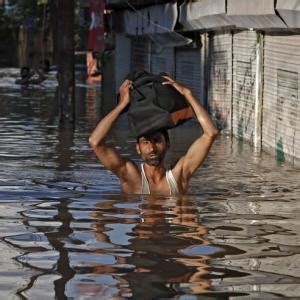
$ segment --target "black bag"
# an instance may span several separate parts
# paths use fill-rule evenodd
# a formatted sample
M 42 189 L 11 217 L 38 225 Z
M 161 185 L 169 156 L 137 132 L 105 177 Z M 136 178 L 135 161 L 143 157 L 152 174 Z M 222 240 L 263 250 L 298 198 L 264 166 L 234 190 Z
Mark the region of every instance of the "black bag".
M 171 84 L 163 85 L 162 83 L 168 81 L 162 76 L 166 74 L 155 75 L 144 71 L 142 72 L 135 72 L 128 75 L 127 78 L 133 82 L 133 88 L 130 92 L 130 104 L 128 110 L 128 118 L 130 128 L 136 137 L 159 130 L 168 129 L 173 128 L 187 120 L 193 117 L 193 112 L 183 95 L 181 95 Z

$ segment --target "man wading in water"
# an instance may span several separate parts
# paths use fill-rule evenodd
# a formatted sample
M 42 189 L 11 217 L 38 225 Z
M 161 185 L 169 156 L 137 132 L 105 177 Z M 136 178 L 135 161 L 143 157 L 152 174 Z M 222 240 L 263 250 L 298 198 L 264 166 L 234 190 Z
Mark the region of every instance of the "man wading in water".
M 137 152 L 141 157 L 144 163 L 139 168 L 133 161 L 122 158 L 115 148 L 109 146 L 105 143 L 105 139 L 115 122 L 130 102 L 130 97 L 129 93 L 132 86 L 132 82 L 128 80 L 124 81 L 120 88 L 120 100 L 117 106 L 106 116 L 101 120 L 91 135 L 89 141 L 96 154 L 104 166 L 119 177 L 122 192 L 130 194 L 154 194 L 167 195 L 186 194 L 188 190 L 190 178 L 204 161 L 214 140 L 218 133 L 218 131 L 210 117 L 206 111 L 193 95 L 190 89 L 168 77 L 164 76 L 167 80 L 162 84 L 170 84 L 181 93 L 192 108 L 197 119 L 203 130 L 203 134 L 193 142 L 184 156 L 182 156 L 171 170 L 166 170 L 164 166 L 164 157 L 170 145 L 168 135 L 166 131 L 159 131 L 139 137 L 136 143 L 136 148 Z

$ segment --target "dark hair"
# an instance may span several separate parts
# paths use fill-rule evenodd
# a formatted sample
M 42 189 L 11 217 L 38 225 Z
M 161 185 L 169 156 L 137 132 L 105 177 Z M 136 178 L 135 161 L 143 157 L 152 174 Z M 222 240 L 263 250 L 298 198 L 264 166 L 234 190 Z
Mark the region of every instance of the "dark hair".
M 145 134 L 141 135 L 136 138 L 136 142 L 138 143 L 140 138 L 142 137 L 146 137 L 151 135 L 157 132 L 160 132 L 164 137 L 167 144 L 171 143 L 170 142 L 170 140 L 168 132 L 166 129 L 161 129 L 163 130 L 159 130 Z
M 22 66 L 24 67 L 21 67 L 20 71 L 20 75 L 22 79 L 27 78 L 29 75 L 30 77 L 30 68 L 26 66 Z
M 168 144 L 170 143 L 170 140 L 169 135 L 167 130 L 160 130 L 160 132 L 164 135 L 165 139 Z
M 29 71 L 30 71 L 30 68 L 26 66 L 22 66 L 21 69 L 21 71 L 26 71 L 24 70 Z

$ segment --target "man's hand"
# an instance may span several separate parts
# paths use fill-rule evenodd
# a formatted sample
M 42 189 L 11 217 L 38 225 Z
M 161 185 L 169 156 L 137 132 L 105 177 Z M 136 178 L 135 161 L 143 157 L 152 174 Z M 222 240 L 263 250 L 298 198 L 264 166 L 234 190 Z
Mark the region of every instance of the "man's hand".
M 129 103 L 130 101 L 130 90 L 132 87 L 132 81 L 128 80 L 125 80 L 120 87 L 119 91 L 120 93 L 120 99 L 119 104 L 124 105 L 125 108 Z
M 182 84 L 177 82 L 170 77 L 168 76 L 162 76 L 168 81 L 161 83 L 164 85 L 169 84 L 173 86 L 178 92 L 184 96 L 191 94 L 191 90 Z

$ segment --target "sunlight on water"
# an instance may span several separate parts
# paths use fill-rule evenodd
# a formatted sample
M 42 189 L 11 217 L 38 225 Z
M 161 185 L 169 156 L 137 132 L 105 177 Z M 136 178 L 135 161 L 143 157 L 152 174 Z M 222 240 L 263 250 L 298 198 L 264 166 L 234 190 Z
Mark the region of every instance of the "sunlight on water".
M 0 299 L 118 299 L 200 299 L 205 296 L 211 299 L 261 299 L 289 297 L 297 298 L 300 294 L 300 233 L 299 171 L 288 164 L 278 164 L 274 158 L 265 154 L 255 156 L 249 146 L 222 136 L 217 139 L 207 160 L 192 180 L 190 195 L 182 197 L 155 197 L 136 195 L 120 195 L 118 180 L 99 163 L 87 142 L 90 133 L 104 110 L 100 100 L 100 86 L 82 84 L 77 86 L 77 122 L 74 130 L 59 127 L 53 87 L 45 94 L 38 88 L 30 90 L 25 96 L 13 84 L 0 85 L 0 230 L 1 244 Z M 192 122 L 170 132 L 172 148 L 168 156 L 168 163 L 173 163 L 199 133 Z M 134 151 L 134 141 L 126 129 L 126 120 L 122 119 L 110 137 L 110 141 L 117 144 L 122 154 L 139 161 Z M 7 74 L 16 74 L 16 70 L 9 69 Z M 5 76 L 5 83 L 11 79 Z M 6 73 L 2 69 L 0 76 Z

